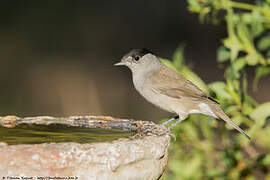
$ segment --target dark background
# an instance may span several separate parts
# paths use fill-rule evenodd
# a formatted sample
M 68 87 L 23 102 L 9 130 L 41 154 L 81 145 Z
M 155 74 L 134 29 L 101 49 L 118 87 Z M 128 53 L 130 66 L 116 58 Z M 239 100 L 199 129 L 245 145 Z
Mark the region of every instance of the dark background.
M 134 89 L 131 79 L 131 75 L 128 69 L 123 67 L 114 67 L 113 64 L 119 61 L 121 57 L 131 49 L 144 47 L 149 49 L 161 57 L 170 58 L 178 45 L 184 41 L 187 45 L 185 53 L 186 61 L 193 64 L 193 69 L 207 83 L 218 80 L 223 80 L 223 69 L 217 66 L 216 59 L 216 49 L 221 43 L 221 39 L 226 37 L 225 23 L 217 26 L 209 24 L 200 24 L 197 15 L 188 12 L 186 1 L 175 0 L 167 1 L 162 0 L 112 1 L 71 1 L 67 0 L 47 1 L 0 1 L 0 8 L 0 112 L 0 116 L 11 114 L 21 116 L 51 115 L 56 116 L 81 115 L 110 115 L 120 117 L 149 120 L 158 120 L 168 115 L 144 100 Z M 265 102 L 270 100 L 269 76 L 261 81 L 258 92 L 252 95 L 260 102 Z M 252 78 L 254 72 L 250 71 L 248 76 Z

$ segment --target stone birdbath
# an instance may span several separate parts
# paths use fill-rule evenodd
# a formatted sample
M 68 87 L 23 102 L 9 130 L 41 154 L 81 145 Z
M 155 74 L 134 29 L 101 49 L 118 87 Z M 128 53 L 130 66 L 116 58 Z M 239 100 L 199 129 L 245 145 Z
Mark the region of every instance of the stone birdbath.
M 5 179 L 73 179 L 117 180 L 120 179 L 130 180 L 145 179 L 149 180 L 154 179 L 159 179 L 162 175 L 166 167 L 168 159 L 168 149 L 170 142 L 170 137 L 166 128 L 158 125 L 153 122 L 114 118 L 107 116 L 75 116 L 64 118 L 49 117 L 47 116 L 22 118 L 14 116 L 0 117 L 0 178 Z

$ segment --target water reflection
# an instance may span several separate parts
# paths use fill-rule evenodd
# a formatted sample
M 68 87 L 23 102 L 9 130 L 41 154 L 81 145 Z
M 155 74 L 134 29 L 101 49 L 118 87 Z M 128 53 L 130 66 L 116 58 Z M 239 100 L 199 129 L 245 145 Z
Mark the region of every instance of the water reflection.
M 131 136 L 131 133 L 122 130 L 112 129 L 99 129 L 93 128 L 73 127 L 65 126 L 67 125 L 53 124 L 48 126 L 46 125 L 33 125 L 23 124 L 17 126 L 14 128 L 8 128 L 0 127 L 0 142 L 4 142 L 10 145 L 19 144 L 32 144 L 60 142 L 67 142 L 88 143 L 99 142 L 110 141 Z

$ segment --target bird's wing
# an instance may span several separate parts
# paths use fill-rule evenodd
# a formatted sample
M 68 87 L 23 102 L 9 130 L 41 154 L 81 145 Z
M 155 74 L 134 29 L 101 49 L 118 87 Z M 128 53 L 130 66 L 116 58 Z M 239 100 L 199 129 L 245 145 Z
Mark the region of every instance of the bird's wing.
M 171 97 L 180 99 L 184 97 L 187 98 L 191 98 L 195 100 L 197 100 L 208 99 L 207 95 L 202 91 L 195 85 L 193 83 L 186 79 L 176 72 L 168 67 L 164 65 L 162 65 L 159 70 L 153 73 L 150 78 L 151 78 L 155 90 L 162 94 L 165 94 Z
M 213 112 L 218 118 L 223 120 L 244 135 L 249 139 L 251 138 L 226 115 L 223 111 L 219 106 L 216 101 L 209 97 L 195 85 L 174 71 L 164 65 L 158 71 L 154 72 L 151 76 L 152 83 L 154 83 L 154 87 L 156 91 L 159 91 L 159 93 L 164 94 L 173 98 L 181 99 L 182 98 L 185 100 L 191 100 L 194 102 L 202 101 L 207 102 Z

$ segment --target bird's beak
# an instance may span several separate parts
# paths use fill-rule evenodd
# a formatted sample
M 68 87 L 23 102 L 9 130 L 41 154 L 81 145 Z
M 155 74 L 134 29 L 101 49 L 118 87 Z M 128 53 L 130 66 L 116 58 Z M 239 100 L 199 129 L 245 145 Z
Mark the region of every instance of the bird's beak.
M 126 63 L 122 62 L 117 62 L 119 63 L 115 63 L 114 66 L 126 65 Z

